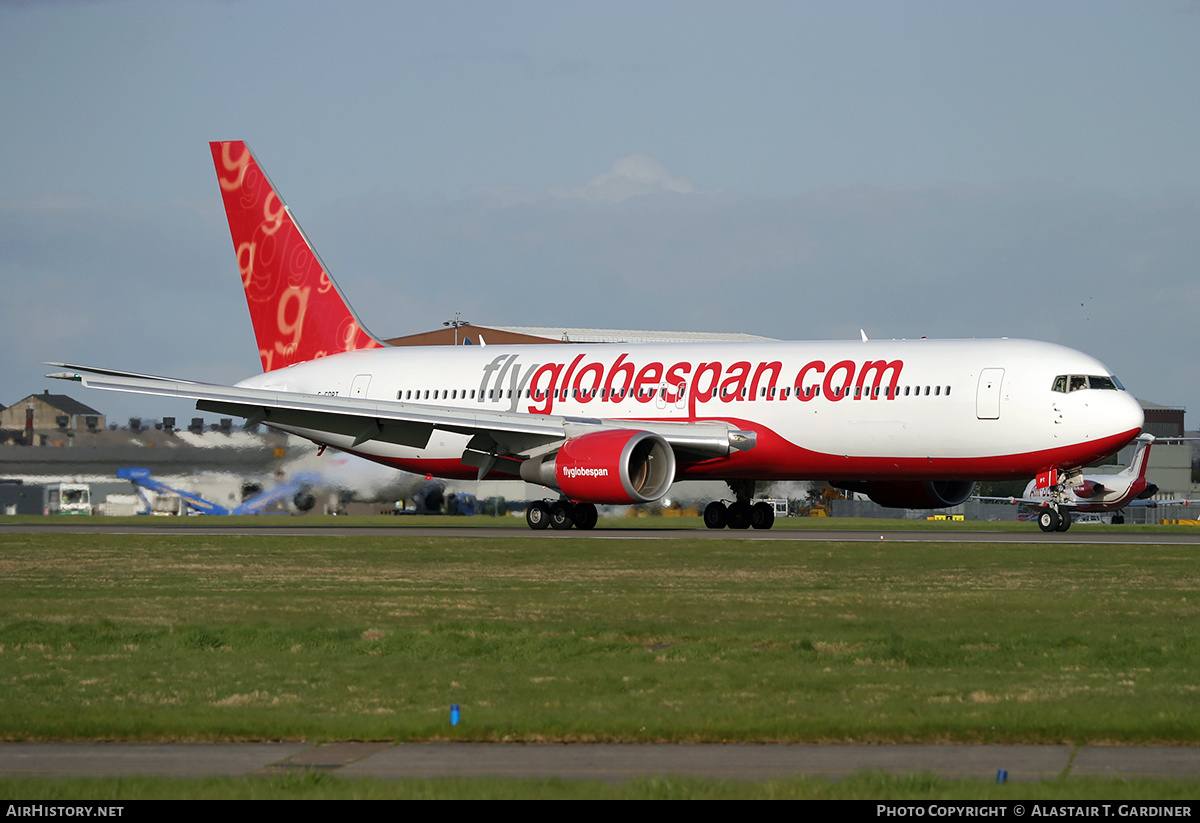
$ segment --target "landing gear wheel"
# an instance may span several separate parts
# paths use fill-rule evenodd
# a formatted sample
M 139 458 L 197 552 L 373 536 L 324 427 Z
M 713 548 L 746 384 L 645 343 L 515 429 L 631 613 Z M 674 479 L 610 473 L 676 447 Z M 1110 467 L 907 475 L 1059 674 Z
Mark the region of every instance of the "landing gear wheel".
M 1116 525 L 1125 524 L 1125 519 L 1122 513 L 1117 513 L 1112 516 L 1111 520 L 1111 524 Z
M 751 526 L 755 529 L 771 529 L 775 520 L 775 515 L 773 506 L 766 502 L 761 501 L 751 506 Z
M 573 514 L 574 506 L 567 502 L 561 501 L 557 501 L 550 506 L 549 519 L 551 527 L 557 530 L 568 530 L 574 525 Z
M 1058 525 L 1056 530 L 1060 532 L 1067 532 L 1073 522 L 1069 511 L 1064 509 L 1065 510 L 1060 511 L 1060 522 Z
M 730 529 L 747 529 L 751 526 L 752 512 L 751 507 L 749 503 L 740 501 L 732 504 L 728 507 L 728 519 L 727 524 Z
M 526 513 L 526 518 L 528 526 L 532 529 L 537 530 L 545 530 L 550 524 L 550 512 L 548 507 L 543 501 L 534 501 L 527 506 Z
M 590 530 L 594 528 L 598 521 L 598 513 L 594 504 L 588 503 L 579 503 L 574 506 L 573 520 L 575 528 L 581 530 Z
M 728 519 L 728 511 L 726 505 L 719 501 L 713 501 L 708 504 L 704 511 L 703 518 L 705 527 L 709 529 L 723 529 L 727 525 Z
M 1046 507 L 1041 510 L 1038 517 L 1038 524 L 1040 529 L 1044 532 L 1053 532 L 1058 530 L 1061 520 L 1058 512 L 1053 509 Z

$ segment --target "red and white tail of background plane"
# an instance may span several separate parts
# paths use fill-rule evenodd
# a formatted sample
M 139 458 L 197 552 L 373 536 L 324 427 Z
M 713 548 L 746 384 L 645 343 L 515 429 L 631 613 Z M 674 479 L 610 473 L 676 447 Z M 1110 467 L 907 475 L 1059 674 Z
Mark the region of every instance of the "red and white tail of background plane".
M 1066 531 L 1071 523 L 1071 512 L 1115 512 L 1114 522 L 1123 522 L 1122 510 L 1131 507 L 1190 506 L 1200 504 L 1200 500 L 1175 499 L 1157 500 L 1151 499 L 1158 489 L 1146 476 L 1151 448 L 1156 439 L 1152 435 L 1143 433 L 1137 437 L 1138 445 L 1130 466 L 1116 474 L 1090 474 L 1060 478 L 1058 472 L 1053 470 L 1042 473 L 1029 483 L 1021 497 L 976 497 L 980 500 L 1001 501 L 1019 505 L 1037 511 L 1039 527 L 1044 531 Z
M 55 375 L 96 388 L 193 398 L 201 410 L 240 416 L 405 470 L 451 478 L 521 478 L 558 491 L 558 500 L 533 502 L 526 512 L 530 527 L 593 528 L 597 505 L 648 502 L 662 497 L 677 479 L 716 479 L 728 481 L 735 503 L 711 502 L 704 512 L 709 528 L 769 528 L 775 516 L 767 504 L 751 504 L 757 482 L 825 479 L 894 507 L 943 507 L 967 500 L 976 480 L 1026 477 L 1053 470 L 1074 486 L 1082 467 L 1115 451 L 1140 433 L 1142 409 L 1100 361 L 1067 347 L 1026 340 L 891 341 L 388 347 L 364 330 L 286 206 L 243 142 L 212 143 L 212 152 L 264 371 L 231 387 L 62 364 L 71 371 Z

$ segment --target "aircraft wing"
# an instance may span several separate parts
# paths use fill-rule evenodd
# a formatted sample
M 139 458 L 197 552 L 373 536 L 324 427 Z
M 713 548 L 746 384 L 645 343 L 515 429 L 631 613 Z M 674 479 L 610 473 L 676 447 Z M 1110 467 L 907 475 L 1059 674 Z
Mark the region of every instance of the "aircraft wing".
M 71 380 L 90 388 L 192 399 L 198 409 L 246 418 L 250 423 L 302 429 L 350 438 L 349 449 L 373 439 L 419 449 L 426 448 L 435 430 L 472 435 L 463 462 L 490 469 L 499 455 L 524 458 L 550 452 L 567 439 L 594 431 L 617 429 L 647 431 L 660 435 L 671 445 L 680 460 L 695 461 L 720 457 L 755 446 L 756 435 L 719 421 L 680 423 L 660 421 L 622 420 L 534 414 L 299 393 L 221 385 L 57 363 L 46 364 L 72 370 L 46 375 L 53 378 Z
M 1016 505 L 1025 505 L 1033 507 L 1040 507 L 1046 505 L 1052 501 L 1042 498 L 984 496 L 974 495 L 970 498 L 973 500 L 989 502 L 998 502 Z M 1076 508 L 1080 505 L 1086 505 L 1086 501 L 1070 501 L 1068 502 L 1060 502 L 1058 507 Z
M 1125 505 L 1128 507 L 1141 507 L 1154 508 L 1178 506 L 1196 506 L 1200 505 L 1200 500 L 1172 499 L 1162 499 L 1158 500 L 1150 499 L 1148 500 L 1134 500 Z
M 154 375 L 95 367 L 88 367 L 56 362 L 46 362 L 44 365 L 70 369 L 73 373 L 57 373 L 46 376 L 61 379 L 79 380 L 81 375 L 74 372 L 86 372 L 90 374 L 129 378 L 136 378 L 148 380 L 165 381 L 194 384 L 194 381 L 189 381 Z
M 1142 507 L 1153 508 L 1175 506 L 1195 506 L 1200 505 L 1200 500 L 1163 499 L 1159 500 L 1142 500 L 1134 499 L 1119 508 Z M 1047 505 L 1050 501 L 1044 498 L 1010 497 L 971 496 L 973 500 L 1025 505 L 1036 508 Z M 1081 509 L 1088 509 L 1104 504 L 1086 500 L 1058 502 L 1058 506 L 1062 508 Z

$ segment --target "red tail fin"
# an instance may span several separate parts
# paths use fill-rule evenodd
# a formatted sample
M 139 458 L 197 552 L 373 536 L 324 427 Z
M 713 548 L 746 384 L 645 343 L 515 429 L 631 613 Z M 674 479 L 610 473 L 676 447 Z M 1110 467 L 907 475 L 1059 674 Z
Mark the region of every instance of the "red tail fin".
M 364 329 L 284 203 L 243 141 L 210 143 L 264 372 L 343 351 L 383 347 L 382 343 Z

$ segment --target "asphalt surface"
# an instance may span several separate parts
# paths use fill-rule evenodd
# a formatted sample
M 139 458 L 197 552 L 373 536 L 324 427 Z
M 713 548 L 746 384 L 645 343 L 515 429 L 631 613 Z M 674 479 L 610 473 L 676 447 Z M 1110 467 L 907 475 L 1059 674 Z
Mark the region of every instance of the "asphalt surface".
M 890 773 L 931 773 L 948 778 L 995 780 L 999 770 L 1006 770 L 1009 781 L 1031 781 L 1090 776 L 1121 778 L 1194 779 L 1200 777 L 1200 747 L 1131 747 L 1048 745 L 882 745 L 826 744 L 576 744 L 343 742 L 318 745 L 295 743 L 0 743 L 0 777 L 110 777 L 140 775 L 183 777 L 264 775 L 314 768 L 344 777 L 369 777 L 385 779 L 490 776 L 543 779 L 580 779 L 615 782 L 641 776 L 670 775 L 753 781 L 798 776 L 838 778 L 866 770 Z
M 1063 533 L 1042 533 L 1033 523 L 1024 531 L 992 531 L 985 528 L 970 531 L 908 530 L 775 529 L 760 531 L 717 530 L 686 528 L 600 528 L 585 532 L 574 530 L 558 531 L 550 529 L 537 531 L 521 528 L 399 526 L 395 527 L 301 526 L 285 518 L 264 518 L 259 523 L 240 524 L 235 527 L 203 524 L 204 518 L 183 519 L 180 523 L 144 525 L 106 524 L 90 519 L 86 522 L 72 520 L 47 523 L 0 523 L 0 533 L 155 534 L 178 534 L 215 535 L 245 533 L 291 536 L 328 536 L 521 537 L 550 540 L 587 537 L 593 539 L 714 539 L 777 540 L 807 542 L 891 542 L 1084 544 L 1129 544 L 1140 545 L 1163 544 L 1200 545 L 1200 529 L 1182 533 L 1163 533 L 1076 529 Z

